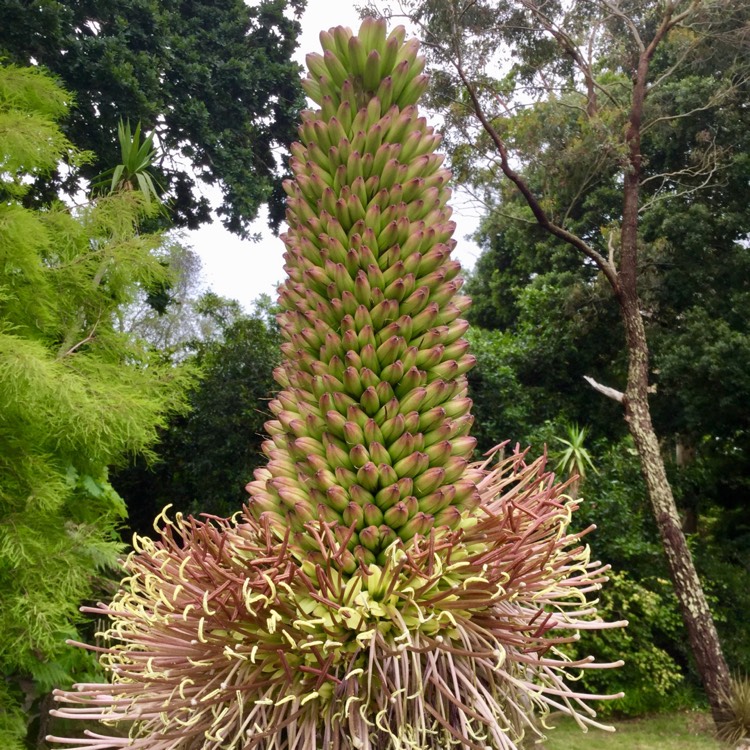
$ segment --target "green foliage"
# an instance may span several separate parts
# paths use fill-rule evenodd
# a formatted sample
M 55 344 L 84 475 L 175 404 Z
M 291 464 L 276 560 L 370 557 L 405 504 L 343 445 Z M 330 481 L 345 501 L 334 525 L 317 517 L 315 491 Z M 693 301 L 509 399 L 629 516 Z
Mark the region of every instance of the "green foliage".
M 136 126 L 135 131 L 131 131 L 130 122 L 124 123 L 120 120 L 117 127 L 118 139 L 120 144 L 121 160 L 114 168 L 108 170 L 99 177 L 96 187 L 113 192 L 117 190 L 139 190 L 148 205 L 152 198 L 158 201 L 163 189 L 152 175 L 151 171 L 158 154 L 153 142 L 154 134 L 150 134 L 141 141 L 141 126 L 140 121 Z
M 150 462 L 140 459 L 114 473 L 112 481 L 128 502 L 131 528 L 141 533 L 150 533 L 153 519 L 165 505 L 171 504 L 175 511 L 229 515 L 241 508 L 247 497 L 245 487 L 255 469 L 262 464 L 263 425 L 269 417 L 267 402 L 273 391 L 273 370 L 279 362 L 279 338 L 275 323 L 269 321 L 262 309 L 257 309 L 248 316 L 214 295 L 206 295 L 199 300 L 198 308 L 215 322 L 216 330 L 205 340 L 194 339 L 190 345 L 192 353 L 186 360 L 201 376 L 187 393 L 189 412 L 174 416 L 162 431 L 159 444 L 155 446 L 156 459 Z
M 0 174 L 0 190 L 7 198 L 0 206 L 0 520 L 0 589 L 3 593 L 0 624 L 3 634 L 0 669 L 7 686 L 2 696 L 3 720 L 0 744 L 8 748 L 18 744 L 37 708 L 37 700 L 54 686 L 95 673 L 95 664 L 89 656 L 65 644 L 67 637 L 80 641 L 83 622 L 78 607 L 101 593 L 105 576 L 122 550 L 118 533 L 126 514 L 125 504 L 108 482 L 108 466 L 149 449 L 168 413 L 180 407 L 185 374 L 163 365 L 138 340 L 116 329 L 117 314 L 139 289 L 165 274 L 154 253 L 162 238 L 137 233 L 144 209 L 144 200 L 134 193 L 113 194 L 72 211 L 58 203 L 43 211 L 26 208 L 17 199 L 28 186 L 28 177 L 49 172 L 71 147 L 52 117 L 62 116 L 68 96 L 40 73 L 0 67 L 0 118 L 9 112 L 16 113 L 16 138 L 1 141 L 0 163 L 13 166 Z M 20 704 L 26 705 L 24 721 L 17 710 Z
M 695 697 L 684 691 L 684 676 L 681 667 L 669 650 L 670 644 L 683 634 L 682 622 L 670 580 L 646 576 L 637 581 L 624 572 L 610 572 L 608 584 L 602 590 L 598 609 L 606 619 L 626 619 L 629 627 L 598 633 L 585 645 L 586 653 L 593 653 L 602 661 L 625 660 L 624 666 L 617 670 L 600 670 L 584 673 L 582 680 L 590 692 L 625 692 L 624 698 L 602 706 L 604 712 L 635 716 L 647 713 L 679 709 L 690 705 Z M 581 649 L 576 649 L 576 656 L 585 656 Z
M 596 474 L 597 470 L 585 445 L 588 429 L 582 428 L 577 424 L 565 424 L 565 437 L 554 436 L 554 442 L 563 447 L 551 452 L 552 459 L 556 461 L 555 467 L 557 472 L 567 478 L 572 478 L 571 491 L 574 495 L 577 494 L 579 483 L 585 479 L 589 469 Z
M 36 182 L 32 191 L 36 200 L 47 202 L 61 190 L 75 195 L 80 176 L 91 179 L 120 162 L 116 133 L 119 119 L 124 116 L 155 134 L 166 157 L 153 172 L 172 198 L 169 206 L 174 224 L 193 228 L 211 219 L 210 208 L 200 182 L 219 185 L 223 194 L 219 212 L 231 231 L 245 234 L 260 205 L 271 200 L 275 223 L 283 217 L 276 152 L 292 143 L 298 111 L 304 104 L 299 84 L 299 66 L 291 60 L 300 28 L 297 18 L 304 6 L 303 0 L 261 0 L 251 5 L 240 0 L 173 2 L 154 0 L 94 0 L 84 3 L 1 0 L 0 55 L 22 66 L 34 61 L 54 73 L 77 98 L 64 132 L 75 145 L 97 154 L 91 165 Z
M 472 352 L 477 359 L 476 367 L 468 374 L 469 393 L 474 403 L 475 419 L 473 432 L 478 442 L 478 449 L 483 452 L 506 440 L 525 444 L 527 440 L 528 417 L 533 411 L 533 396 L 519 382 L 517 373 L 513 366 L 517 348 L 513 337 L 504 332 L 470 328 L 467 334 Z

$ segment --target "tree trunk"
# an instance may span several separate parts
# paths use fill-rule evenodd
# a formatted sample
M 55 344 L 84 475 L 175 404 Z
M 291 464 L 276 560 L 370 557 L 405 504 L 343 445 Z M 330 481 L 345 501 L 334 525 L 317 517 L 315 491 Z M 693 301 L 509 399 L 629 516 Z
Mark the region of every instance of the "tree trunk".
M 715 625 L 683 531 L 657 438 L 652 423 L 648 398 L 648 348 L 642 319 L 638 307 L 637 298 L 620 301 L 626 330 L 629 359 L 628 384 L 624 400 L 625 418 L 637 449 L 653 512 L 666 555 L 671 576 L 687 632 L 690 645 L 710 706 L 714 721 L 719 722 L 726 714 L 725 696 L 730 687 L 730 673 L 722 651 Z
M 654 516 L 666 555 L 671 577 L 700 677 L 717 726 L 726 712 L 725 699 L 731 686 L 729 670 L 723 654 L 717 632 L 684 534 L 655 431 L 652 423 L 648 398 L 649 384 L 649 353 L 638 290 L 638 242 L 640 185 L 643 161 L 641 146 L 641 130 L 650 61 L 658 45 L 671 27 L 671 10 L 668 10 L 648 47 L 643 48 L 633 75 L 633 91 L 626 135 L 628 157 L 623 176 L 623 213 L 621 235 L 621 261 L 618 282 L 612 289 L 620 307 L 625 329 L 628 355 L 628 380 L 623 402 L 626 420 L 637 449 Z

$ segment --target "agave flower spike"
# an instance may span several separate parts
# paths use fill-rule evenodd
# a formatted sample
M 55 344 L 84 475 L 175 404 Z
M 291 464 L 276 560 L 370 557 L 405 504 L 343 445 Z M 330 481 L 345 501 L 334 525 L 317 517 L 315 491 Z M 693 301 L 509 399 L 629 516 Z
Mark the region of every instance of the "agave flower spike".
M 175 750 L 350 750 L 434 750 L 449 748 L 517 750 L 525 735 L 541 736 L 550 710 L 571 714 L 580 725 L 600 726 L 588 701 L 618 696 L 588 696 L 566 683 L 582 670 L 615 666 L 566 657 L 566 648 L 582 631 L 623 625 L 599 620 L 591 596 L 606 579 L 606 566 L 590 562 L 588 548 L 567 528 L 576 505 L 540 460 L 527 462 L 524 454 L 496 449 L 485 462 L 471 463 L 475 446 L 465 374 L 475 362 L 468 350 L 459 265 L 450 258 L 454 245 L 447 171 L 434 151 L 439 140 L 415 106 L 427 83 L 417 45 L 400 27 L 388 33 L 383 21 L 367 17 L 356 34 L 342 26 L 320 34 L 324 55 L 309 55 L 306 90 L 319 108 L 305 111 L 291 162 L 295 178 L 287 182 L 286 282 L 279 292 L 284 361 L 275 376 L 281 390 L 271 403 L 265 467 L 256 472 L 246 509 L 232 520 L 161 517 L 156 541 L 141 538 L 125 564 L 127 576 L 113 602 L 90 610 L 112 618 L 100 659 L 112 679 L 109 685 L 84 684 L 58 694 L 58 717 L 93 719 L 116 725 L 111 736 L 90 732 L 82 739 L 48 738 L 72 748 Z

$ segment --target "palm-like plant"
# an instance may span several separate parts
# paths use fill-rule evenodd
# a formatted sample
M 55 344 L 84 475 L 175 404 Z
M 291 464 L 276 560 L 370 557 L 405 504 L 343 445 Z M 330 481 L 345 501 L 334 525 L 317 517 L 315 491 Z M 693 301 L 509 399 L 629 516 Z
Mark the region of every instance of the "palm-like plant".
M 246 510 L 233 520 L 162 519 L 159 540 L 138 539 L 126 566 L 128 577 L 112 603 L 92 610 L 113 618 L 101 659 L 113 682 L 60 693 L 61 716 L 130 723 L 130 739 L 94 734 L 68 742 L 71 747 L 183 750 L 246 748 L 278 750 L 486 747 L 514 750 L 526 731 L 540 732 L 536 715 L 562 709 L 584 723 L 597 724 L 584 696 L 564 682 L 571 670 L 598 667 L 590 657 L 571 663 L 563 649 L 582 630 L 606 627 L 585 597 L 605 580 L 605 567 L 589 562 L 588 549 L 567 528 L 576 503 L 563 496 L 541 460 L 528 465 L 519 453 L 497 463 L 470 464 L 475 441 L 467 435 L 472 420 L 464 375 L 474 362 L 467 350 L 458 264 L 450 259 L 453 242 L 446 171 L 435 149 L 439 140 L 415 106 L 427 83 L 417 42 L 369 17 L 356 35 L 341 26 L 321 34 L 325 54 L 308 56 L 307 92 L 320 108 L 305 112 L 291 163 L 296 178 L 288 183 L 287 280 L 280 293 L 284 362 L 275 374 L 281 390 L 270 406 L 275 418 L 267 423 L 267 466 L 255 473 Z
M 119 120 L 118 125 L 118 138 L 120 145 L 121 163 L 103 173 L 96 179 L 94 188 L 114 192 L 119 190 L 140 191 L 148 205 L 152 199 L 158 203 L 163 189 L 151 172 L 158 156 L 158 150 L 154 147 L 153 132 L 141 140 L 141 122 L 137 123 L 134 131 L 131 130 L 130 122 Z
M 570 487 L 570 494 L 576 499 L 581 481 L 585 480 L 586 474 L 589 469 L 598 474 L 590 454 L 585 445 L 588 432 L 586 428 L 581 428 L 576 422 L 565 426 L 566 438 L 555 436 L 554 440 L 562 445 L 561 449 L 552 453 L 552 457 L 556 462 L 556 471 L 571 480 Z

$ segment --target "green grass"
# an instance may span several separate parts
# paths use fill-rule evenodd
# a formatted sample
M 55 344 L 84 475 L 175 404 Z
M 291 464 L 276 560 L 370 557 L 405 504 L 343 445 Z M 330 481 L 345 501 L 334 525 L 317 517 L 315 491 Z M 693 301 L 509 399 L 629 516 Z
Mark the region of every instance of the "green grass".
M 682 713 L 659 715 L 647 718 L 604 722 L 613 724 L 617 731 L 612 733 L 590 728 L 585 734 L 567 717 L 554 717 L 549 723 L 556 728 L 547 732 L 548 739 L 535 748 L 547 750 L 726 750 L 727 746 L 720 743 L 712 736 L 713 726 L 709 715 L 701 712 Z

